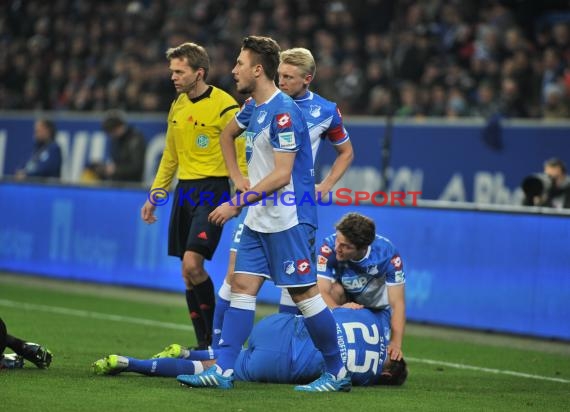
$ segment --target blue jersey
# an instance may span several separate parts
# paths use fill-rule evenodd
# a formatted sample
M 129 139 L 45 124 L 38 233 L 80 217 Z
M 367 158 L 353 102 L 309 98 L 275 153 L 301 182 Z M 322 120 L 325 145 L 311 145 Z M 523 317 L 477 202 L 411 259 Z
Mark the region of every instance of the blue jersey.
M 246 158 L 248 165 L 248 176 L 253 187 L 275 169 L 274 152 L 292 152 L 296 153 L 290 182 L 275 194 L 258 205 L 250 207 L 244 223 L 254 231 L 265 233 L 274 233 L 283 231 L 302 223 L 317 227 L 316 205 L 314 199 L 314 172 L 310 138 L 308 128 L 300 109 L 291 98 L 281 91 L 276 91 L 274 95 L 264 103 L 257 105 L 254 100 L 248 100 L 236 117 L 237 124 L 246 130 Z M 295 202 L 289 200 L 294 196 Z
M 305 326 L 303 317 L 285 313 L 279 313 L 267 317 L 256 324 L 249 339 L 249 347 L 240 353 L 235 365 L 235 375 L 238 380 L 265 382 L 290 383 L 305 383 L 316 379 L 324 369 L 324 361 L 322 355 L 315 347 Z M 337 324 L 337 332 L 340 341 L 344 342 L 341 348 L 341 354 L 349 370 L 353 372 L 352 380 L 355 385 L 372 385 L 378 382 L 386 356 L 386 350 L 390 336 L 390 311 L 373 312 L 365 309 L 357 310 L 338 308 L 333 311 L 333 316 Z
M 336 233 L 324 239 L 318 252 L 317 263 L 317 276 L 340 282 L 351 301 L 361 304 L 368 308 L 383 309 L 389 305 L 386 286 L 404 284 L 405 278 L 403 262 L 395 246 L 387 239 L 378 235 L 374 241 L 369 247 L 365 256 L 360 261 L 337 261 L 335 247 Z
M 315 161 L 321 142 L 327 138 L 331 144 L 336 145 L 342 144 L 349 140 L 349 135 L 343 124 L 341 113 L 336 104 L 313 92 L 308 91 L 302 96 L 294 99 L 299 107 L 300 107 L 308 126 L 311 139 L 313 157 L 313 161 Z
M 328 139 L 331 144 L 336 145 L 342 144 L 349 140 L 349 135 L 343 124 L 341 113 L 336 104 L 313 92 L 308 91 L 302 96 L 294 99 L 301 110 L 308 127 L 310 136 L 313 160 L 314 163 L 321 143 L 324 139 Z M 249 119 L 255 106 L 254 100 L 250 98 L 243 107 L 239 114 L 239 118 L 238 122 L 242 127 L 246 127 L 249 123 Z
M 54 141 L 43 144 L 36 144 L 35 151 L 32 156 L 27 162 L 24 169 L 27 176 L 42 177 L 49 177 L 60 178 L 62 160 L 61 147 Z

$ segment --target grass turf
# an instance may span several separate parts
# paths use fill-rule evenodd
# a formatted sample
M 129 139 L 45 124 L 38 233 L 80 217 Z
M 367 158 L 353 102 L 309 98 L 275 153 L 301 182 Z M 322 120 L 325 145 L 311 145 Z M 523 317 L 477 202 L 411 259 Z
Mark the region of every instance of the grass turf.
M 95 376 L 90 369 L 91 362 L 112 352 L 146 359 L 170 343 L 192 344 L 193 333 L 190 329 L 182 295 L 99 286 L 13 276 L 0 275 L 0 315 L 7 324 L 9 333 L 48 346 L 55 355 L 50 370 L 40 370 L 28 363 L 23 370 L 0 371 L 1 411 L 88 411 L 95 410 L 132 411 L 180 410 L 259 411 L 337 410 L 372 411 L 385 410 L 402 411 L 458 410 L 465 411 L 496 410 L 567 410 L 570 390 L 570 350 L 545 350 L 546 342 L 511 338 L 497 341 L 494 335 L 480 334 L 473 340 L 470 332 L 457 332 L 449 335 L 434 328 L 432 333 L 415 333 L 413 325 L 408 328 L 404 348 L 410 371 L 409 379 L 403 387 L 354 388 L 350 394 L 307 394 L 293 391 L 293 385 L 263 384 L 238 382 L 232 391 L 181 388 L 173 378 L 148 377 L 129 373 L 116 376 Z M 259 306 L 259 314 L 269 314 L 275 307 Z M 535 375 L 539 378 L 508 375 L 504 371 Z M 461 365 L 475 366 L 481 370 L 460 369 Z M 427 364 L 430 360 L 447 362 L 451 364 Z M 543 378 L 561 379 L 565 382 L 550 381 Z

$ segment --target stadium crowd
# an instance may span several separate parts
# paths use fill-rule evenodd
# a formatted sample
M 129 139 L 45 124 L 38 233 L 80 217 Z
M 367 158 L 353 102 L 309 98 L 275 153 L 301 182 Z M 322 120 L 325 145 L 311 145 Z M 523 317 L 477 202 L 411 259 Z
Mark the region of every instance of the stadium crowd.
M 335 0 L 331 1 L 277 0 L 134 0 L 129 2 L 76 0 L 30 1 L 11 0 L 0 4 L 0 110 L 98 111 L 112 109 L 167 112 L 174 95 L 164 55 L 166 49 L 186 41 L 195 41 L 206 46 L 213 62 L 208 81 L 233 94 L 241 102 L 243 97 L 236 94 L 231 72 L 242 37 L 252 34 L 269 35 L 276 39 L 283 49 L 299 46 L 311 49 L 317 61 L 318 75 L 311 86 L 315 91 L 338 103 L 343 114 L 366 115 L 384 115 L 391 113 L 400 118 L 441 116 L 449 118 L 472 116 L 488 117 L 496 113 L 509 117 L 534 118 L 567 118 L 570 113 L 570 3 L 564 0 L 526 1 L 502 0 Z

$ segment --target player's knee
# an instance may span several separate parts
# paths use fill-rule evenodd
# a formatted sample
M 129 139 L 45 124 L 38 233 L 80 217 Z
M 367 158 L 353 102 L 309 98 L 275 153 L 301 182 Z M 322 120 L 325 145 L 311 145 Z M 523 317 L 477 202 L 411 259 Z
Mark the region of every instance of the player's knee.
M 188 283 L 193 284 L 200 283 L 206 279 L 207 275 L 203 266 L 203 262 L 196 259 L 189 258 L 187 259 L 185 258 L 182 265 L 182 274 L 184 281 L 188 286 Z
M 231 289 L 232 293 L 238 293 L 250 295 L 256 295 L 257 291 L 252 283 L 247 276 L 234 276 L 231 281 Z

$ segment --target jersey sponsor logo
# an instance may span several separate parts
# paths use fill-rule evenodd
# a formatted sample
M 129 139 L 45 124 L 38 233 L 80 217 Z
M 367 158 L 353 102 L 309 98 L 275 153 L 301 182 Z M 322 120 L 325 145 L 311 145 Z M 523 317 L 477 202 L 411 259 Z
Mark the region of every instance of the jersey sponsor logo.
M 309 111 L 310 115 L 316 118 L 320 116 L 321 114 L 321 106 L 315 105 L 310 105 L 310 107 Z
M 368 266 L 366 272 L 370 275 L 375 275 L 379 273 L 379 271 L 376 265 L 370 265 L 372 266 Z
M 284 263 L 283 261 L 283 266 L 284 272 L 288 275 L 290 275 L 294 273 L 295 271 L 295 262 L 293 261 L 285 261 Z
M 197 136 L 196 142 L 198 147 L 203 148 L 204 148 L 208 147 L 209 143 L 209 137 L 205 135 L 201 134 L 202 135 Z
M 280 148 L 287 149 L 291 149 L 295 148 L 296 144 L 295 143 L 295 136 L 293 132 L 283 132 L 278 134 Z
M 326 267 L 328 260 L 327 258 L 321 255 L 319 255 L 317 261 L 317 271 L 322 272 L 326 271 Z
M 321 246 L 320 250 L 320 254 L 328 258 L 332 254 L 332 250 L 329 246 L 325 244 L 326 245 Z
M 252 155 L 254 143 L 255 133 L 246 131 L 245 133 L 246 139 L 245 152 L 246 158 L 246 162 L 250 163 L 249 162 Z
M 283 114 L 279 114 L 276 116 L 276 120 L 278 127 L 279 128 L 287 128 L 292 126 L 291 118 L 289 114 L 287 113 L 281 113 Z
M 265 120 L 267 113 L 266 111 L 260 111 L 258 115 L 257 120 L 258 124 L 261 124 Z
M 403 271 L 400 270 L 395 272 L 395 282 L 398 283 L 403 283 L 405 280 L 405 275 Z
M 357 293 L 362 291 L 367 284 L 369 278 L 365 277 L 343 277 L 342 279 L 342 283 L 345 289 L 349 291 L 351 293 Z
M 310 273 L 310 263 L 308 259 L 301 259 L 297 260 L 297 271 L 300 275 L 304 275 Z
M 402 270 L 403 264 L 403 263 L 400 256 L 398 255 L 394 255 L 390 261 L 396 270 Z

